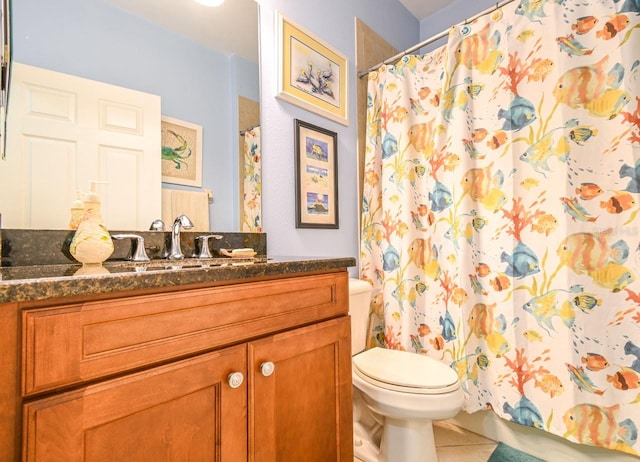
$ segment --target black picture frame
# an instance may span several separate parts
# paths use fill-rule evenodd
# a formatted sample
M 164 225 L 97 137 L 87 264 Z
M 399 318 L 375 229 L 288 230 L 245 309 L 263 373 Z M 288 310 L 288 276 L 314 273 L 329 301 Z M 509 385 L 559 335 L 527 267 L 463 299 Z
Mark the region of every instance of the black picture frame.
M 339 229 L 339 221 L 337 133 L 298 119 L 294 119 L 296 196 L 296 228 L 314 228 Z

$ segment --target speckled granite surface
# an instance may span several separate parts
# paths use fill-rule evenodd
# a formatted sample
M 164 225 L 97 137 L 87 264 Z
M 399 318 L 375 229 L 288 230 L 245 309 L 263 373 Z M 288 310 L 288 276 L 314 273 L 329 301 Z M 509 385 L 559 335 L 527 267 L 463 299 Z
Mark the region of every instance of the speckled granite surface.
M 152 261 L 147 263 L 134 263 L 125 261 L 129 247 L 129 241 L 114 241 L 115 250 L 111 258 L 98 268 L 84 268 L 68 254 L 68 244 L 73 234 L 69 231 L 33 230 L 10 230 L 2 229 L 2 266 L 0 270 L 0 303 L 43 300 L 60 297 L 99 294 L 155 288 L 169 288 L 183 285 L 206 284 L 300 273 L 334 270 L 355 266 L 355 258 L 332 257 L 267 257 L 266 235 L 253 233 L 213 233 L 223 235 L 223 239 L 211 242 L 211 251 L 215 258 L 205 259 L 188 258 L 177 262 L 154 258 L 160 254 L 167 236 L 164 232 L 135 232 L 145 237 L 145 248 Z M 257 250 L 258 254 L 254 259 L 238 259 L 221 256 L 219 249 L 249 248 Z M 183 232 L 181 242 L 184 255 L 192 255 L 194 238 L 204 233 Z
M 214 266 L 208 266 L 207 262 L 200 260 L 182 261 L 183 267 L 154 263 L 146 265 L 127 265 L 116 263 L 107 263 L 95 274 L 82 274 L 82 266 L 77 264 L 61 265 L 45 265 L 1 268 L 0 295 L 0 303 L 16 301 L 41 300 L 57 297 L 106 293 L 197 284 L 244 279 L 250 279 L 347 268 L 355 265 L 355 258 L 285 257 L 258 258 L 253 262 L 228 258 L 221 262 L 219 258 L 214 260 Z

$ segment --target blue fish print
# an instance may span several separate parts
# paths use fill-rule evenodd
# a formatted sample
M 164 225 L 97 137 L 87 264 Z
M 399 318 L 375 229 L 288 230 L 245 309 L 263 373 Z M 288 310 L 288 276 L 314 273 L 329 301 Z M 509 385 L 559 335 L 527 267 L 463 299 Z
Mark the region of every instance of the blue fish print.
M 398 144 L 397 140 L 394 135 L 387 132 L 384 137 L 382 145 L 382 159 L 386 159 L 394 155 L 398 152 Z
M 388 272 L 396 270 L 400 265 L 400 257 L 398 252 L 391 244 L 384 253 L 383 256 L 383 270 Z
M 456 332 L 454 322 L 448 310 L 446 310 L 444 317 L 440 315 L 439 322 L 442 327 L 442 335 L 445 341 L 451 341 L 456 339 Z
M 632 341 L 628 341 L 624 346 L 624 350 L 625 354 L 635 356 L 636 359 L 633 362 L 630 367 L 633 370 L 640 373 L 640 348 L 633 343 Z
M 509 276 L 513 277 L 522 278 L 540 272 L 539 262 L 537 257 L 533 250 L 521 242 L 518 243 L 514 250 L 512 256 L 503 251 L 501 255 L 501 261 L 507 263 L 507 266 L 504 272 Z
M 624 178 L 626 177 L 630 178 L 629 182 L 623 190 L 632 193 L 640 193 L 640 158 L 636 162 L 635 167 L 632 167 L 626 164 L 625 164 L 620 168 L 619 173 L 620 178 Z
M 623 80 L 625 70 L 621 63 L 616 63 L 608 73 L 607 76 L 607 82 L 610 87 L 615 88 L 619 88 Z
M 640 0 L 625 0 L 620 10 L 619 9 L 619 13 L 640 13 Z
M 525 426 L 534 427 L 540 429 L 544 429 L 544 426 L 541 414 L 537 408 L 529 399 L 524 396 L 523 395 L 514 408 L 507 402 L 504 403 L 503 410 L 510 415 L 512 421 Z
M 508 109 L 499 108 L 498 115 L 498 119 L 504 119 L 502 130 L 512 130 L 517 131 L 536 121 L 535 108 L 532 102 L 525 98 L 518 95 L 514 97 L 514 98 Z
M 544 6 L 548 0 L 522 0 L 518 6 L 515 11 L 516 14 L 521 15 L 527 18 L 532 22 L 537 22 L 542 23 L 542 21 L 538 18 L 542 18 L 547 16 L 544 11 Z
M 436 182 L 435 188 L 430 192 L 428 197 L 431 202 L 431 210 L 434 212 L 440 212 L 451 206 L 453 202 L 452 195 L 448 188 L 443 184 L 439 182 Z

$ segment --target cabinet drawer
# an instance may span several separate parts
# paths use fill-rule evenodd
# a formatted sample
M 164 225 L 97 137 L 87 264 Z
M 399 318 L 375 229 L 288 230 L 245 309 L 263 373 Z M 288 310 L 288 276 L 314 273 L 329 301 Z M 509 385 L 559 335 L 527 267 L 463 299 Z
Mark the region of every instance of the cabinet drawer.
M 22 391 L 25 396 L 90 380 L 258 337 L 285 329 L 345 314 L 348 310 L 348 276 L 346 272 L 307 276 L 150 295 L 118 298 L 23 311 L 23 366 Z

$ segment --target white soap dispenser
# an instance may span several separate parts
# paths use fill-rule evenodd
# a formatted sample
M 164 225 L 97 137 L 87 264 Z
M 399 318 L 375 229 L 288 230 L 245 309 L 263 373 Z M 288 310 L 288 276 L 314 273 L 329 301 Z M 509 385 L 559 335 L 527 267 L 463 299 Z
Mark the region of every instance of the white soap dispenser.
M 114 250 L 114 245 L 109 233 L 103 223 L 101 212 L 101 205 L 99 197 L 97 193 L 97 181 L 93 180 L 89 182 L 90 186 L 90 191 L 85 194 L 83 205 L 84 207 L 84 216 L 77 229 L 70 245 L 70 253 L 75 259 L 83 264 L 83 267 L 90 266 L 101 266 L 104 261 L 107 260 Z

